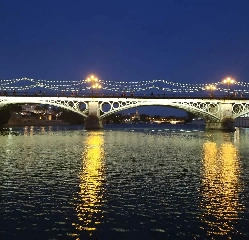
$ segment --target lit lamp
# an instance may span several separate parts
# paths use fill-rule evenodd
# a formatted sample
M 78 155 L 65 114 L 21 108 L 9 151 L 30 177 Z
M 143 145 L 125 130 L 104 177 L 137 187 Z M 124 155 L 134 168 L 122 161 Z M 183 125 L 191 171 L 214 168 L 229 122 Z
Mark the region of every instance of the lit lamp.
M 91 88 L 92 90 L 92 97 L 93 95 L 93 89 L 96 88 L 101 88 L 101 86 L 102 85 L 98 84 L 98 78 L 93 75 L 91 75 L 91 76 L 87 78 L 87 82 L 91 82 L 92 84 Z
M 213 91 L 216 90 L 216 86 L 212 85 L 210 85 L 205 88 L 208 90 L 210 90 L 210 96 L 213 96 Z
M 93 86 L 92 84 L 92 97 L 93 95 L 93 89 L 95 88 L 96 89 L 100 89 L 101 87 L 101 85 L 97 83 L 96 82 Z
M 236 83 L 235 82 L 235 80 L 230 78 L 229 76 L 228 78 L 224 79 L 223 82 L 224 83 L 228 85 L 228 95 L 229 97 L 230 89 L 230 84 Z

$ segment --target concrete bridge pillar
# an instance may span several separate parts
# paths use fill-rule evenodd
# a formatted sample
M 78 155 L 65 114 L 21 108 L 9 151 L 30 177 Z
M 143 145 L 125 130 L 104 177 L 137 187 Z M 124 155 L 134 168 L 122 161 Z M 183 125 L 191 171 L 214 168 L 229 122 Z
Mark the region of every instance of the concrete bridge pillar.
M 88 108 L 89 106 L 89 112 L 88 116 L 85 121 L 85 129 L 90 130 L 98 130 L 103 128 L 102 120 L 99 119 L 100 113 L 99 103 L 97 102 L 89 102 Z
M 231 131 L 235 131 L 235 127 L 234 120 L 232 112 L 233 112 L 233 105 L 230 103 L 220 103 L 219 106 L 219 111 L 217 115 L 218 115 L 219 119 L 215 120 L 206 120 L 206 129 L 215 130 Z

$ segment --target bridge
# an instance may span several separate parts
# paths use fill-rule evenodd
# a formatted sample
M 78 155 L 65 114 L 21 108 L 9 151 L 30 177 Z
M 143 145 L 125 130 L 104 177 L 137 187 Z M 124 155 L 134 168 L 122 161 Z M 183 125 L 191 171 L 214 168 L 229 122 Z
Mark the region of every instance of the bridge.
M 0 86 L 1 90 L 0 99 L 0 108 L 10 104 L 24 104 L 28 103 L 53 105 L 59 107 L 78 113 L 86 118 L 85 125 L 85 129 L 99 129 L 103 127 L 102 120 L 108 115 L 125 110 L 142 106 L 164 106 L 178 108 L 195 114 L 203 118 L 206 122 L 206 129 L 213 129 L 230 131 L 234 131 L 234 120 L 239 117 L 249 113 L 249 101 L 247 83 L 240 82 L 236 84 L 240 88 L 234 89 L 218 87 L 223 83 L 216 83 L 212 84 L 220 93 L 208 93 L 205 87 L 211 84 L 179 84 L 167 82 L 170 87 L 166 87 L 162 85 L 166 80 L 152 81 L 148 83 L 140 82 L 116 82 L 114 91 L 114 83 L 112 83 L 110 89 L 104 88 L 110 92 L 104 94 L 102 88 L 101 91 L 89 93 L 90 87 L 85 87 L 81 86 L 86 83 L 82 79 L 79 83 L 71 82 L 71 85 L 67 84 L 55 83 L 52 81 L 38 80 L 23 78 L 22 79 L 6 80 L 0 80 Z M 148 89 L 153 91 L 157 90 L 162 92 L 156 94 L 155 92 L 145 93 Z M 144 94 L 137 94 L 138 90 L 142 92 L 141 88 L 144 88 Z M 101 84 L 109 86 L 109 82 L 105 83 L 102 79 Z M 26 80 L 29 84 L 19 84 Z M 63 85 L 67 85 L 67 89 L 62 89 Z M 31 89 L 37 91 L 31 93 Z M 173 88 L 172 85 L 177 86 L 177 88 Z M 48 92 L 48 89 L 53 91 Z M 161 85 L 157 86 L 156 83 Z

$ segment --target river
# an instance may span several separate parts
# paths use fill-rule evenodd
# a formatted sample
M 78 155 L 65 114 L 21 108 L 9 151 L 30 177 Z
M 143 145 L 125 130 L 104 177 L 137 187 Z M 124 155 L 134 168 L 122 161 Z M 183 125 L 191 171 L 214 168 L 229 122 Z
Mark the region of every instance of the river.
M 249 233 L 249 140 L 249 129 L 237 128 L 235 133 L 228 133 L 204 130 L 203 126 L 185 125 L 144 125 L 107 125 L 103 131 L 85 131 L 82 126 L 32 127 L 13 128 L 9 131 L 0 133 L 0 235 L 0 239 L 96 239 L 100 240 L 143 239 L 249 239 Z

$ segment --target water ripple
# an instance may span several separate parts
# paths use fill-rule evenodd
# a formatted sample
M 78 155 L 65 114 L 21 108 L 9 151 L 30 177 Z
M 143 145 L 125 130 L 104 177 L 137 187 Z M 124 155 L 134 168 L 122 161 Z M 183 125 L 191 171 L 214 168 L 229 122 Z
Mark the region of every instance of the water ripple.
M 26 128 L 8 132 L 0 135 L 0 210 L 1 222 L 0 233 L 1 239 L 37 238 L 48 239 L 157 239 L 204 239 L 222 237 L 241 238 L 249 236 L 248 225 L 249 216 L 246 210 L 249 204 L 248 195 L 249 166 L 248 162 L 249 150 L 247 146 L 249 132 L 243 129 L 233 134 L 209 132 L 181 127 L 175 129 L 155 128 L 114 129 L 96 132 L 89 132 L 78 129 L 42 128 Z

